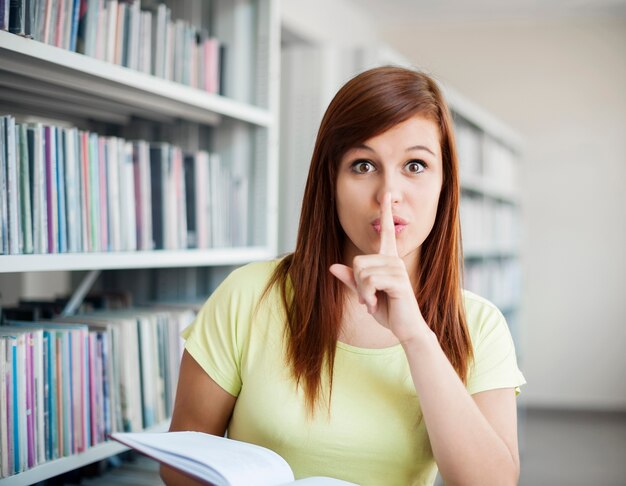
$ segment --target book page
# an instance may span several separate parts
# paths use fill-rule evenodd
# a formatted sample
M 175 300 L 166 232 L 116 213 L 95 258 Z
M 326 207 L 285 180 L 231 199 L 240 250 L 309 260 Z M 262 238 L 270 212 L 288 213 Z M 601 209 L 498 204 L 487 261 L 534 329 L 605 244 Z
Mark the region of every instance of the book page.
M 288 483 L 294 480 L 293 473 L 285 460 L 273 451 L 256 445 L 198 432 L 170 432 L 166 433 L 113 433 L 111 437 L 156 459 L 218 486 L 246 486 L 251 484 L 271 486 Z
M 289 486 L 293 485 L 302 486 L 359 486 L 354 483 L 349 482 L 333 478 L 327 477 L 310 477 L 290 482 Z

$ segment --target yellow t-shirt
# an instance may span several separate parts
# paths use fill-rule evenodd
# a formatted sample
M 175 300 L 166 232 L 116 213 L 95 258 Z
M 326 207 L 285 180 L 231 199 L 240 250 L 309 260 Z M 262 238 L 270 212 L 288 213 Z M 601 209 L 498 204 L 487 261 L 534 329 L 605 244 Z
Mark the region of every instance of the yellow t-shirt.
M 234 271 L 210 297 L 195 320 L 182 334 L 187 350 L 216 383 L 238 399 L 227 431 L 230 438 L 258 444 L 274 450 L 288 462 L 297 478 L 312 476 L 330 476 L 364 485 L 432 485 L 437 470 L 407 361 L 401 345 L 380 349 L 364 349 L 338 342 L 334 366 L 333 388 L 330 415 L 322 407 L 312 419 L 307 415 L 302 390 L 295 387 L 284 353 L 284 315 L 278 290 L 273 289 L 258 308 L 257 304 L 277 261 L 249 264 Z M 517 387 L 525 382 L 517 366 L 513 343 L 504 318 L 497 308 L 487 301 L 469 292 L 464 292 L 467 318 L 475 353 L 475 363 L 470 372 L 467 388 L 470 393 L 499 388 Z

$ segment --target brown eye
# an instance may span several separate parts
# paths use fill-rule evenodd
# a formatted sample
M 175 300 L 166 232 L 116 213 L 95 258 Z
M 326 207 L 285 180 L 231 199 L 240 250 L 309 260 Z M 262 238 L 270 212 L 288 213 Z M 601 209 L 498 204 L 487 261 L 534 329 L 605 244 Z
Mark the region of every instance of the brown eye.
M 412 160 L 408 162 L 407 162 L 406 166 L 405 166 L 408 171 L 413 174 L 417 174 L 423 172 L 426 166 L 426 165 L 423 161 L 417 160 Z
M 374 167 L 372 163 L 366 160 L 357 160 L 352 164 L 351 168 L 353 172 L 360 174 L 365 174 L 373 171 Z

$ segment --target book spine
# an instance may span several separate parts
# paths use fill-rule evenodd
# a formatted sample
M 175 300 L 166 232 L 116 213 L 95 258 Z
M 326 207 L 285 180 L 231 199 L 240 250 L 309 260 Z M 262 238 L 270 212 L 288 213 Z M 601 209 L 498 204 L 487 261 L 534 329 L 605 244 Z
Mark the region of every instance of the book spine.
M 34 193 L 33 199 L 35 220 L 34 224 L 35 244 L 35 252 L 39 254 L 48 253 L 48 224 L 47 185 L 46 142 L 44 125 L 38 123 L 33 126 L 34 141 L 35 153 L 33 169 L 33 184 L 32 189 Z
M 36 464 L 40 464 L 46 461 L 45 454 L 44 416 L 44 371 L 43 367 L 44 351 L 44 342 L 42 330 L 33 331 L 34 339 L 34 374 L 35 418 L 35 436 Z
M 89 445 L 93 445 L 97 442 L 94 440 L 97 436 L 97 414 L 96 381 L 97 353 L 97 337 L 95 332 L 89 332 L 88 361 L 88 366 L 90 382 L 89 392 L 90 414 L 90 431 L 92 440 L 87 443 Z
M 55 35 L 53 43 L 56 47 L 64 48 L 63 43 L 65 31 L 64 29 L 65 25 L 66 3 L 72 0 L 57 0 L 56 16 L 54 20 L 55 22 Z
M 61 339 L 61 334 L 57 332 L 53 332 L 52 342 L 50 346 L 50 388 L 50 412 L 51 434 L 50 440 L 51 452 L 51 458 L 54 459 L 61 457 L 60 450 L 60 435 L 61 437 L 59 414 L 59 408 L 61 399 L 59 389 L 61 379 L 60 372 L 61 368 L 60 363 L 59 352 L 62 346 Z
M 106 45 L 105 60 L 114 64 L 115 60 L 116 34 L 117 22 L 117 11 L 118 9 L 117 0 L 109 0 L 105 6 L 106 24 Z
M 2 115 L 0 118 L 0 254 L 4 254 L 9 253 L 8 238 L 8 218 L 7 183 L 6 179 L 7 173 L 7 168 L 6 131 L 6 121 L 8 117 Z
M 8 17 L 6 13 L 5 6 L 8 5 L 8 0 L 0 0 L 0 30 L 8 30 Z M 4 477 L 1 474 L 0 477 Z
M 20 35 L 24 35 L 25 13 L 25 4 L 24 0 L 10 0 L 9 15 L 9 32 Z
M 52 190 L 53 173 L 51 147 L 52 147 L 51 136 L 51 127 L 45 126 L 44 128 L 45 144 L 45 161 L 46 175 L 45 179 L 46 183 L 46 202 L 48 226 L 47 243 L 48 253 L 54 253 L 54 247 L 53 240 L 55 235 L 53 233 L 53 223 L 52 225 L 53 217 Z
M 100 335 L 100 342 L 102 357 L 102 387 L 103 403 L 104 429 L 103 431 L 105 436 L 113 432 L 114 430 L 112 415 L 114 409 L 112 405 L 112 398 L 110 390 L 112 376 L 111 372 L 112 366 L 109 357 L 110 356 L 109 349 L 111 342 L 111 331 L 108 331 Z
M 65 180 L 67 204 L 67 218 L 68 252 L 76 252 L 80 251 L 80 244 L 79 193 L 80 189 L 79 185 L 77 157 L 77 131 L 74 129 L 64 129 L 64 135 L 66 151 Z
M 16 123 L 14 136 L 15 144 L 14 150 L 15 154 L 16 200 L 16 213 L 18 229 L 18 254 L 24 254 L 24 234 L 25 230 L 24 223 L 24 217 L 22 210 L 21 162 L 22 155 L 24 152 L 24 148 L 20 136 L 20 124 Z
M 63 363 L 62 388 L 62 403 L 59 413 L 62 418 L 63 430 L 62 452 L 64 456 L 68 456 L 74 453 L 73 434 L 74 417 L 73 396 L 73 384 L 74 378 L 73 367 L 74 353 L 72 343 L 72 336 L 70 332 L 66 332 L 64 338 L 65 351 L 62 356 Z
M 19 372 L 18 367 L 18 343 L 17 338 L 12 344 L 11 357 L 12 379 L 11 388 L 10 392 L 12 401 L 12 407 L 10 421 L 10 435 L 12 439 L 9 444 L 9 448 L 12 460 L 12 475 L 21 471 L 20 464 L 19 443 L 20 429 L 18 419 L 18 410 L 20 410 L 20 405 L 18 393 L 19 386 L 18 381 Z
M 24 247 L 23 252 L 29 254 L 33 253 L 33 219 L 32 215 L 31 170 L 34 147 L 34 139 L 31 132 L 25 124 L 20 124 L 20 145 L 22 149 L 19 161 L 20 187 L 20 205 L 21 209 Z
M 99 162 L 99 194 L 100 198 L 98 203 L 100 215 L 100 223 L 101 247 L 102 251 L 109 251 L 109 230 L 107 204 L 107 192 L 108 188 L 107 177 L 107 163 L 108 165 L 106 146 L 106 140 L 103 136 L 98 138 Z
M 81 0 L 74 0 L 72 4 L 70 28 L 69 49 L 71 51 L 76 52 L 77 50 L 78 29 L 80 9 Z
M 52 460 L 51 447 L 51 439 L 52 435 L 51 428 L 51 411 L 50 406 L 51 384 L 51 373 L 50 364 L 52 336 L 49 331 L 44 331 L 43 336 L 43 400 L 43 423 L 44 445 L 44 461 Z
M 34 395 L 34 345 L 32 333 L 26 333 L 24 337 L 25 339 L 25 380 L 26 402 L 25 416 L 26 422 L 26 432 L 27 464 L 28 468 L 32 468 L 36 463 L 35 432 L 34 428 L 35 424 Z
M 146 237 L 143 233 L 143 226 L 142 195 L 143 191 L 142 182 L 142 177 L 140 161 L 141 154 L 140 151 L 140 142 L 133 142 L 132 145 L 133 170 L 134 180 L 134 195 L 136 226 L 136 240 L 138 249 L 143 249 L 143 241 Z
M 97 252 L 101 251 L 100 231 L 99 202 L 100 199 L 98 178 L 99 170 L 98 135 L 90 132 L 89 137 L 89 181 L 90 197 L 89 201 L 90 229 L 90 237 L 93 247 L 93 251 Z
M 17 426 L 18 430 L 16 447 L 19 459 L 18 471 L 22 472 L 28 468 L 28 426 L 27 413 L 19 413 L 25 410 L 28 411 L 27 388 L 28 383 L 26 366 L 27 356 L 27 348 L 26 335 L 23 333 L 18 336 L 18 340 L 17 379 L 18 384 L 17 389 L 19 408 L 16 413 L 17 417 Z
M 81 241 L 82 251 L 86 252 L 91 251 L 91 247 L 89 239 L 89 217 L 88 204 L 89 198 L 88 155 L 87 144 L 88 136 L 87 132 L 81 131 L 79 133 L 79 149 L 78 153 L 79 157 L 80 181 L 80 205 L 81 227 Z
M 6 396 L 6 337 L 0 337 L 0 478 L 4 478 L 8 475 L 7 450 L 7 441 L 6 418 L 7 409 Z M 1 1 L 0 3 L 0 9 L 2 6 Z
M 55 127 L 54 134 L 56 140 L 57 156 L 57 176 L 58 216 L 58 250 L 61 254 L 67 252 L 67 225 L 66 202 L 65 166 L 65 139 L 63 129 L 59 127 Z
M 153 249 L 152 231 L 151 180 L 151 171 L 149 145 L 146 141 L 140 143 L 141 150 L 140 151 L 141 156 L 140 160 L 142 195 L 142 211 L 143 231 L 144 239 L 142 249 L 148 251 Z
M 18 188 L 18 177 L 17 160 L 15 132 L 15 119 L 9 115 L 6 119 L 5 131 L 6 129 L 6 166 L 7 172 L 6 176 L 7 184 L 8 234 L 9 254 L 20 254 L 19 217 Z
M 107 199 L 109 219 L 110 239 L 111 251 L 121 251 L 120 222 L 119 187 L 117 138 L 111 137 L 107 139 L 107 154 L 108 158 L 107 169 L 108 188 Z

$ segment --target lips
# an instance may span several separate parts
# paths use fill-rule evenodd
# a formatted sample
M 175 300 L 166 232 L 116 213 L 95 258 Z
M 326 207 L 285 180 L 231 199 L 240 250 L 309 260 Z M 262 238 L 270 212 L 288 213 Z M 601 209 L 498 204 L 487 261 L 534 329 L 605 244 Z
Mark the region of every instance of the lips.
M 393 217 L 395 233 L 397 235 L 404 230 L 404 229 L 408 224 L 408 222 L 402 218 L 397 216 Z M 381 229 L 380 218 L 376 218 L 378 219 L 373 220 L 371 224 L 376 233 L 380 235 Z

